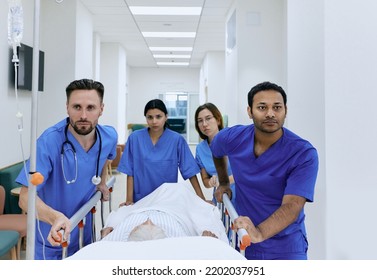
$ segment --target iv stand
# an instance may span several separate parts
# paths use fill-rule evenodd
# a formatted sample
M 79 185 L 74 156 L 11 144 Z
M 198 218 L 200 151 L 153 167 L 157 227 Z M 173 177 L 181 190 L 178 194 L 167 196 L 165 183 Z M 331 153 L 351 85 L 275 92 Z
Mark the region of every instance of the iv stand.
M 31 150 L 30 159 L 30 174 L 36 173 L 36 148 L 37 116 L 38 92 L 39 70 L 39 28 L 40 6 L 40 0 L 35 0 L 34 11 L 34 27 L 33 42 L 34 40 L 33 49 L 32 86 L 32 97 L 31 120 L 31 141 L 30 152 Z M 27 237 L 26 260 L 34 260 L 35 248 L 36 215 L 36 186 L 29 181 L 28 194 L 27 230 Z

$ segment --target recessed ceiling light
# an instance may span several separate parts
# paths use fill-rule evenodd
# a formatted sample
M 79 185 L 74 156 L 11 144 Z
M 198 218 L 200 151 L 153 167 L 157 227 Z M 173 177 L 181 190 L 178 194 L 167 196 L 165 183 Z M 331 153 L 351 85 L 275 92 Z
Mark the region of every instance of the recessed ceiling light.
M 190 55 L 176 55 L 170 54 L 166 55 L 160 54 L 154 54 L 153 56 L 156 58 L 180 58 L 187 59 L 191 57 Z
M 191 47 L 150 47 L 148 48 L 152 51 L 179 51 L 190 52 L 194 49 Z
M 157 65 L 164 66 L 187 66 L 190 64 L 187 62 L 157 62 Z
M 199 7 L 163 7 L 141 6 L 130 6 L 129 8 L 132 14 L 137 15 L 200 15 L 203 8 Z
M 151 37 L 158 38 L 156 37 L 169 38 L 195 38 L 196 34 L 196 32 L 142 32 L 142 35 L 145 37 Z

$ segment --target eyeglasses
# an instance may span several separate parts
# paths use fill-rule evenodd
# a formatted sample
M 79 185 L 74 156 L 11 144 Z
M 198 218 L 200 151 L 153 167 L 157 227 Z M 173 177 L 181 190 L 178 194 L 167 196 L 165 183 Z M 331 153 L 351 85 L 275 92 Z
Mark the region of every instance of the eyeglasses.
M 213 116 L 208 116 L 203 119 L 198 119 L 197 122 L 199 126 L 201 126 L 205 123 L 204 122 L 208 123 L 215 117 Z

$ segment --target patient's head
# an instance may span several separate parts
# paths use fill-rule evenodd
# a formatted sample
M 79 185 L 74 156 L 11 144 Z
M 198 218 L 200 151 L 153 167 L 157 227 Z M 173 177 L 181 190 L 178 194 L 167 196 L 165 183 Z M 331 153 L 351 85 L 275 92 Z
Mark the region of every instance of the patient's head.
M 144 241 L 149 240 L 162 239 L 167 237 L 163 229 L 154 224 L 153 223 L 149 218 L 145 222 L 135 227 L 130 233 L 128 237 L 128 241 Z

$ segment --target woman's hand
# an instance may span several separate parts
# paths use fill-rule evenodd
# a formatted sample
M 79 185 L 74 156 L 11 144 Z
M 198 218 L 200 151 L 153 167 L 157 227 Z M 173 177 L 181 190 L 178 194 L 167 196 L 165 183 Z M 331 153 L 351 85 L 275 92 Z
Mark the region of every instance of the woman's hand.
M 121 203 L 120 202 L 119 207 L 125 206 L 129 206 L 134 204 L 134 202 L 130 201 L 126 201 Z
M 209 183 L 210 187 L 218 187 L 219 185 L 219 183 L 218 179 L 216 175 L 214 175 L 209 179 Z

